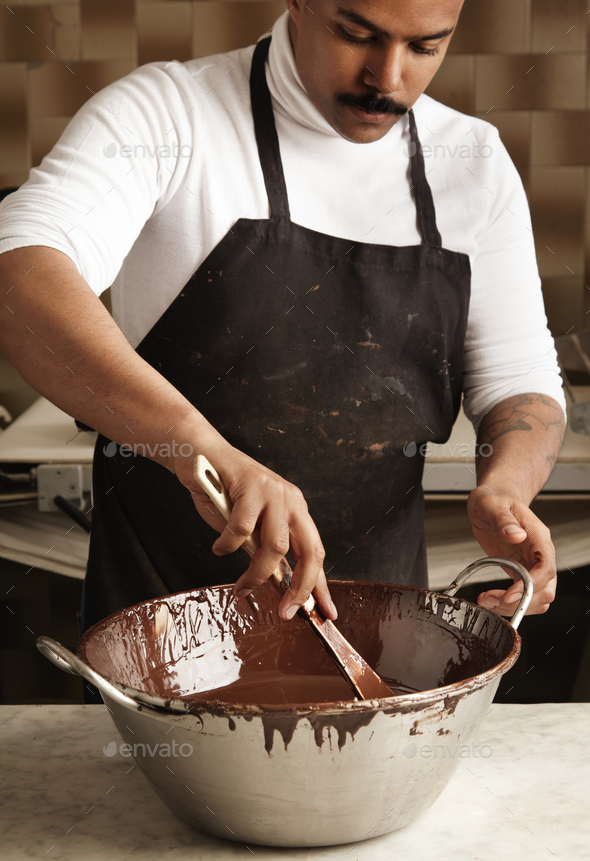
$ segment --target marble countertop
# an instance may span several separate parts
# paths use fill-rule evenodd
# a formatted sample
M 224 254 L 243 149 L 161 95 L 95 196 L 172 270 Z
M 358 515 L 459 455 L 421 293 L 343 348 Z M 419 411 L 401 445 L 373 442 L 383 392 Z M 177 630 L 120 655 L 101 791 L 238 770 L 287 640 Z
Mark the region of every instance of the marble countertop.
M 105 707 L 73 705 L 0 706 L 0 857 L 6 861 L 35 858 L 53 861 L 118 861 L 139 857 L 147 861 L 169 859 L 176 861 L 225 861 L 250 858 L 252 853 L 262 861 L 393 861 L 400 858 L 421 861 L 505 861 L 508 857 L 526 861 L 556 858 L 578 861 L 590 858 L 590 818 L 587 813 L 590 796 L 590 704 L 493 705 L 479 732 L 474 749 L 486 754 L 463 759 L 455 776 L 432 808 L 412 824 L 392 834 L 352 845 L 313 849 L 277 849 L 231 843 L 194 831 L 174 816 L 157 797 L 133 761 L 118 755 L 108 756 L 120 739 Z

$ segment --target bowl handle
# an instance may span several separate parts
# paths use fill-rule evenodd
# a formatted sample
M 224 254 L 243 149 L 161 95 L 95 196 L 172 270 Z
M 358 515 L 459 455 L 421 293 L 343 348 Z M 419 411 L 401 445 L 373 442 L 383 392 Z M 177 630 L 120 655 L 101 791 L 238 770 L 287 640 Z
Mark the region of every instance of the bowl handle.
M 524 587 L 522 597 L 515 612 L 510 620 L 512 627 L 517 629 L 532 599 L 534 589 L 532 579 L 528 571 L 519 563 L 509 559 L 500 557 L 485 557 L 470 564 L 458 575 L 450 586 L 442 594 L 453 596 L 474 572 L 488 565 L 495 565 L 510 569 L 519 575 L 523 582 Z
M 45 636 L 41 636 L 36 641 L 37 649 L 57 667 L 72 674 L 81 676 L 95 685 L 100 691 L 105 693 L 123 707 L 136 711 L 151 708 L 144 703 L 140 703 L 131 697 L 123 693 L 106 679 L 57 641 Z

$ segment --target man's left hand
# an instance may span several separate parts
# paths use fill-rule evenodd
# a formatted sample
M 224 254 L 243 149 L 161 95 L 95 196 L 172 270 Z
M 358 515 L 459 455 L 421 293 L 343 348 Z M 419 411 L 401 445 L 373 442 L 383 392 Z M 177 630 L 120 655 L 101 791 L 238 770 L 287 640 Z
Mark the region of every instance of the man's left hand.
M 526 615 L 545 613 L 555 597 L 557 579 L 555 549 L 551 540 L 550 531 L 528 507 L 508 494 L 497 492 L 492 493 L 488 488 L 480 486 L 472 491 L 468 499 L 467 508 L 474 535 L 487 555 L 505 557 L 520 563 L 530 572 L 534 586 L 534 593 Z M 512 616 L 523 593 L 523 584 L 516 574 L 507 569 L 515 581 L 507 590 L 494 589 L 480 594 L 477 601 L 480 605 L 499 614 Z

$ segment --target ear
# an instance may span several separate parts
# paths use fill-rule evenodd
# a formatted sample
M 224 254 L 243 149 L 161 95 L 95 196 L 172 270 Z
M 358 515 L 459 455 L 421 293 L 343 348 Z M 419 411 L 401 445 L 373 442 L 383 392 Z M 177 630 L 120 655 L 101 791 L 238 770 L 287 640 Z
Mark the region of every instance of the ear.
M 287 9 L 289 14 L 288 28 L 290 39 L 294 54 L 296 55 L 298 30 L 301 16 L 303 14 L 305 6 L 305 0 L 286 0 Z
M 286 6 L 292 20 L 296 26 L 303 12 L 305 7 L 305 0 L 286 0 Z

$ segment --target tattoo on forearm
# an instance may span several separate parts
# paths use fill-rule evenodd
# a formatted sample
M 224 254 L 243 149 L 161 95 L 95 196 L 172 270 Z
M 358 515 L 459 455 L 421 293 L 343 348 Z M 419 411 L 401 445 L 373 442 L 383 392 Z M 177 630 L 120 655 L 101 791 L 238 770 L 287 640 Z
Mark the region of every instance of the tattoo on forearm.
M 515 431 L 530 431 L 540 425 L 547 431 L 553 427 L 560 438 L 564 424 L 563 413 L 559 406 L 551 399 L 541 394 L 523 394 L 514 398 L 503 407 L 501 403 L 495 407 L 485 416 L 481 423 L 478 434 L 479 443 L 493 444 L 500 436 Z M 538 411 L 530 408 L 539 405 L 546 407 L 542 414 Z

